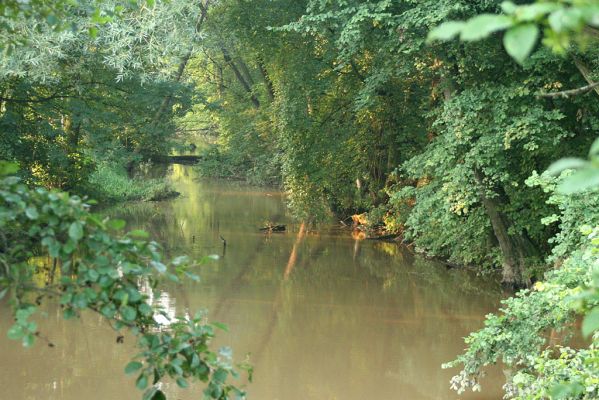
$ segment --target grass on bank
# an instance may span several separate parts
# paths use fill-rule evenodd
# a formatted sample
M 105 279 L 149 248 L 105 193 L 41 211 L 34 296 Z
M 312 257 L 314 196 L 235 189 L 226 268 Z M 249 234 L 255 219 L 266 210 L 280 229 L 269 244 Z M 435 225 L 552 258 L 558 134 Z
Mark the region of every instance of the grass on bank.
M 169 183 L 162 179 L 141 179 L 128 177 L 126 171 L 116 166 L 100 163 L 91 175 L 89 179 L 89 187 L 88 192 L 92 198 L 105 202 L 138 201 L 157 201 L 176 197 L 179 193 L 175 191 Z

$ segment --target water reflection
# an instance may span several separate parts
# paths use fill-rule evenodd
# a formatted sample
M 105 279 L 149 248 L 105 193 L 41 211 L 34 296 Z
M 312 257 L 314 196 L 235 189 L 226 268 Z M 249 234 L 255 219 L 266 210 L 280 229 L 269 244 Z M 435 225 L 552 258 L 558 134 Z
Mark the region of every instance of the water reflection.
M 496 308 L 500 289 L 472 275 L 417 258 L 407 250 L 392 244 L 353 240 L 348 232 L 333 227 L 316 232 L 287 218 L 285 205 L 280 193 L 228 182 L 195 181 L 190 167 L 173 166 L 171 177 L 182 197 L 171 202 L 141 203 L 106 211 L 127 220 L 130 228 L 145 228 L 173 255 L 186 254 L 198 258 L 210 254 L 224 254 L 221 236 L 227 240 L 226 252 L 220 260 L 199 267 L 200 282 L 169 286 L 165 292 L 153 293 L 154 301 L 169 310 L 169 315 L 185 315 L 207 307 L 209 319 L 229 324 L 230 332 L 220 334 L 217 345 L 231 345 L 239 359 L 249 352 L 256 371 L 254 383 L 249 386 L 250 399 L 268 400 L 345 399 L 453 399 L 459 397 L 447 389 L 452 372 L 440 370 L 440 364 L 454 358 L 463 348 L 462 336 L 482 325 L 482 316 Z M 27 351 L 4 339 L 0 339 L 3 368 L 0 384 L 11 399 L 71 399 L 140 398 L 130 379 L 123 376 L 122 369 L 133 351 L 126 338 L 125 345 L 115 345 L 115 335 L 94 316 L 85 316 L 81 322 L 61 322 L 55 309 L 50 308 L 44 329 L 58 343 L 55 349 L 39 348 Z M 497 372 L 483 383 L 484 393 L 463 397 L 474 399 L 500 399 L 501 376 Z M 283 234 L 264 234 L 257 230 L 267 221 L 287 224 L 289 230 Z M 176 399 L 197 398 L 170 385 L 167 389 Z M 9 323 L 3 310 L 1 329 Z

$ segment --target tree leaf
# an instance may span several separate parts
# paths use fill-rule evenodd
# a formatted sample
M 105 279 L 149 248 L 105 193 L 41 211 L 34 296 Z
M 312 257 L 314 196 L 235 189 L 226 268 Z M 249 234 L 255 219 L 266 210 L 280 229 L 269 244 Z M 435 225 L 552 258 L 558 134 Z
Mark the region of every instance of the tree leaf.
M 578 394 L 582 393 L 584 391 L 584 387 L 578 383 L 574 382 L 575 383 L 569 383 L 563 382 L 565 383 L 560 383 L 553 386 L 550 391 L 550 395 L 552 400 L 576 398 Z
M 561 32 L 567 30 L 573 30 L 578 28 L 583 22 L 583 16 L 581 11 L 577 9 L 569 8 L 571 9 L 559 9 L 554 12 L 548 17 L 548 21 L 552 29 L 556 32 Z
M 72 240 L 76 242 L 80 240 L 83 236 L 83 226 L 81 222 L 79 221 L 74 221 L 70 226 L 68 232 L 69 236 Z
M 120 312 L 122 316 L 125 320 L 130 322 L 131 321 L 135 320 L 136 316 L 137 316 L 137 312 L 133 307 L 129 306 L 125 306 L 121 307 Z
M 460 39 L 464 41 L 476 41 L 487 37 L 492 33 L 511 27 L 513 23 L 512 19 L 504 15 L 482 14 L 468 20 L 462 30 L 461 33 Z
M 11 175 L 16 173 L 19 169 L 19 168 L 18 164 L 11 162 L 0 160 L 0 176 Z
M 144 239 L 149 237 L 149 235 L 146 231 L 142 230 L 133 230 L 129 232 L 128 231 L 128 235 L 132 237 L 141 238 L 139 239 Z
M 597 138 L 593 143 L 589 151 L 589 157 L 592 158 L 599 157 L 599 138 Z
M 188 382 L 184 379 L 182 378 L 178 378 L 176 381 L 177 385 L 182 388 L 187 388 L 189 386 Z
M 168 270 L 167 269 L 166 265 L 158 261 L 151 261 L 150 264 L 152 266 L 160 273 L 164 273 Z
M 568 177 L 558 186 L 557 191 L 563 194 L 569 194 L 578 193 L 595 187 L 599 187 L 599 168 L 587 167 L 579 170 L 572 175 Z
M 582 332 L 585 337 L 587 337 L 597 330 L 599 330 L 599 307 L 595 307 L 586 315 L 583 321 L 582 326 Z
M 548 2 L 546 3 L 537 2 L 533 4 L 523 5 L 519 6 L 515 11 L 515 15 L 519 21 L 533 21 L 539 19 L 545 15 L 557 10 L 562 6 L 558 4 Z
M 32 347 L 35 341 L 35 336 L 32 334 L 27 334 L 23 336 L 22 341 L 23 346 L 27 348 Z
M 519 25 L 509 29 L 506 33 L 503 40 L 504 46 L 509 55 L 519 63 L 522 64 L 532 51 L 537 41 L 539 34 L 539 29 L 535 24 L 530 23 Z
M 148 379 L 147 378 L 144 374 L 142 374 L 137 378 L 136 383 L 136 387 L 141 390 L 143 390 L 147 387 L 148 383 Z
M 502 11 L 506 14 L 512 14 L 516 11 L 517 7 L 513 2 L 509 1 L 505 1 L 501 3 L 501 7 Z
M 126 222 L 124 220 L 118 219 L 112 219 L 107 222 L 107 227 L 114 230 L 118 230 L 122 229 L 126 226 Z
M 143 367 L 142 363 L 136 361 L 132 361 L 127 364 L 124 370 L 126 374 L 131 374 L 137 371 Z
M 227 325 L 219 322 L 213 322 L 212 325 L 221 330 L 228 332 L 229 330 Z
M 24 332 L 23 331 L 22 326 L 18 324 L 15 324 L 11 326 L 7 332 L 7 335 L 9 339 L 13 340 L 17 340 L 23 337 Z
M 25 209 L 25 213 L 27 217 L 31 220 L 34 220 L 38 218 L 39 216 L 39 214 L 35 206 L 30 206 Z
M 465 24 L 464 22 L 460 21 L 449 21 L 443 23 L 435 28 L 429 32 L 427 39 L 428 42 L 435 41 L 433 40 L 447 41 L 453 38 L 460 33 Z
M 585 160 L 577 158 L 563 158 L 555 162 L 550 165 L 546 172 L 552 175 L 557 176 L 565 170 L 570 169 L 579 169 L 587 166 L 589 164 Z

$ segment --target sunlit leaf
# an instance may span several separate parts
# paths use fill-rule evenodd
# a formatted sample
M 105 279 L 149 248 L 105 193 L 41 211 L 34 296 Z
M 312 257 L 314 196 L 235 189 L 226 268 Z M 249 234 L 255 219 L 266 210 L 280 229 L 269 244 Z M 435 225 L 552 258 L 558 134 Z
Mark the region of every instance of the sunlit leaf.
M 599 168 L 594 168 L 586 167 L 588 168 L 581 169 L 566 178 L 557 188 L 558 192 L 565 194 L 571 194 L 581 192 L 590 189 L 599 187 Z
M 587 161 L 577 158 L 563 158 L 555 162 L 550 165 L 546 172 L 552 175 L 556 176 L 565 170 L 570 169 L 579 169 L 584 167 L 588 165 Z
M 30 206 L 25 209 L 25 211 L 26 215 L 29 219 L 34 220 L 38 218 L 39 216 L 39 214 L 35 206 Z
M 512 26 L 513 22 L 511 18 L 504 15 L 485 14 L 481 14 L 467 21 L 461 32 L 460 39 L 464 41 L 474 41 L 482 39 L 497 31 L 505 29 Z
M 590 336 L 595 331 L 599 330 L 599 307 L 596 307 L 590 311 L 584 318 L 582 325 L 582 332 L 585 337 Z
M 436 40 L 445 41 L 449 40 L 453 38 L 460 33 L 465 24 L 464 22 L 456 21 L 449 21 L 444 23 L 443 23 L 429 32 L 427 40 L 432 41 Z
M 590 158 L 594 158 L 599 157 L 599 138 L 597 138 L 593 143 L 589 151 L 589 156 Z
M 120 219 L 111 219 L 106 223 L 107 227 L 111 229 L 118 230 L 122 229 L 125 227 L 126 223 L 124 220 Z
M 83 236 L 83 226 L 81 222 L 80 221 L 76 221 L 72 223 L 71 224 L 68 231 L 69 236 L 72 240 L 76 242 L 80 240 Z
M 504 40 L 503 40 L 505 48 L 509 55 L 515 59 L 518 63 L 522 63 L 529 55 L 532 51 L 537 41 L 539 34 L 539 28 L 534 24 L 530 23 L 528 24 L 522 24 L 509 29 L 504 36 Z

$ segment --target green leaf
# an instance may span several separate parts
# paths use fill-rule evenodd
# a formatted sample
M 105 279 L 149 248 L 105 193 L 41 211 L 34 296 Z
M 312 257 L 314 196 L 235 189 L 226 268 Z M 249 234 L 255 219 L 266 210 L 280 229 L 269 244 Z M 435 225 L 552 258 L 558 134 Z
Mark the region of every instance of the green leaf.
M 228 326 L 222 323 L 218 322 L 213 322 L 212 325 L 219 329 L 224 330 L 222 331 L 228 332 Z
M 66 320 L 74 318 L 77 315 L 73 309 L 69 308 L 65 310 L 64 310 L 63 314 L 63 318 Z
M 124 220 L 120 219 L 111 219 L 106 223 L 107 227 L 114 230 L 118 230 L 122 229 L 126 226 L 126 222 Z
M 519 25 L 509 29 L 506 33 L 503 40 L 504 46 L 509 55 L 521 64 L 531 53 L 537 41 L 539 34 L 539 29 L 535 24 L 529 23 L 525 24 Z
M 162 263 L 158 261 L 151 261 L 150 264 L 151 265 L 160 273 L 163 273 L 167 271 L 167 266 Z
M 563 158 L 555 162 L 550 165 L 546 172 L 551 175 L 557 176 L 565 170 L 572 169 L 579 169 L 587 166 L 589 164 L 586 161 L 578 158 Z
M 147 377 L 143 374 L 140 374 L 136 381 L 136 387 L 141 390 L 143 390 L 147 387 L 148 383 L 148 381 Z
M 447 41 L 453 38 L 460 33 L 465 24 L 464 22 L 458 21 L 449 21 L 443 23 L 435 28 L 429 32 L 427 39 L 430 42 L 436 40 Z
M 97 281 L 99 277 L 99 273 L 94 269 L 90 269 L 87 274 L 90 281 L 95 282 Z
M 589 153 L 589 156 L 592 160 L 592 158 L 599 157 L 599 138 L 597 138 L 593 143 L 591 146 Z
M 225 370 L 221 368 L 220 368 L 215 371 L 213 375 L 213 380 L 220 383 L 224 383 L 228 375 L 228 371 Z
M 182 378 L 178 378 L 176 381 L 177 385 L 182 388 L 187 388 L 189 386 L 188 382 L 184 379 Z
M 566 30 L 573 30 L 578 28 L 583 22 L 583 15 L 580 9 L 573 8 L 569 8 L 567 9 L 560 9 L 554 12 L 549 16 L 548 20 L 549 24 L 554 31 L 559 33 Z
M 124 370 L 126 374 L 131 374 L 137 371 L 143 367 L 142 363 L 136 361 L 132 361 L 127 364 Z
M 553 386 L 550 390 L 550 398 L 553 400 L 567 399 L 576 398 L 578 394 L 582 393 L 584 391 L 584 387 L 578 383 L 574 382 L 575 383 L 560 383 Z
M 18 164 L 11 162 L 4 161 L 0 160 L 0 176 L 11 175 L 15 174 L 19 169 Z
M 585 337 L 589 337 L 592 333 L 599 329 L 599 307 L 596 307 L 590 311 L 585 317 L 582 324 L 582 332 Z
M 189 261 L 189 257 L 187 256 L 178 256 L 172 260 L 172 264 L 175 266 L 177 266 L 188 263 Z
M 146 231 L 142 230 L 133 230 L 129 232 L 128 233 L 129 236 L 138 238 L 145 239 L 149 237 L 149 235 Z
M 7 335 L 9 339 L 13 340 L 17 340 L 22 338 L 24 333 L 23 330 L 22 326 L 18 324 L 16 324 L 11 326 L 7 332 Z
M 150 316 L 153 314 L 153 310 L 151 306 L 146 303 L 141 303 L 138 308 L 140 313 L 145 316 Z
M 501 7 L 502 11 L 506 14 L 512 14 L 516 11 L 517 7 L 513 2 L 509 1 L 505 1 L 501 3 Z
M 74 221 L 70 226 L 68 232 L 69 236 L 72 240 L 76 242 L 80 240 L 83 236 L 83 226 L 81 222 L 79 221 Z
M 38 218 L 39 216 L 39 214 L 35 206 L 30 206 L 25 209 L 25 213 L 27 217 L 31 220 L 34 220 Z
M 35 341 L 35 336 L 32 334 L 27 334 L 23 336 L 22 341 L 23 346 L 27 348 L 32 347 Z
M 558 186 L 557 191 L 563 194 L 569 194 L 578 193 L 588 189 L 599 187 L 599 168 L 587 168 L 589 167 L 579 170 L 572 175 L 568 177 Z
M 468 20 L 466 24 L 462 29 L 460 39 L 464 41 L 476 41 L 487 37 L 492 33 L 511 27 L 513 23 L 512 19 L 504 15 L 482 14 Z
M 515 15 L 519 21 L 534 21 L 546 15 L 559 9 L 561 6 L 557 4 L 548 2 L 546 3 L 537 2 L 533 4 L 519 6 L 515 11 Z
M 129 306 L 124 306 L 120 308 L 120 312 L 122 316 L 125 320 L 130 322 L 135 320 L 136 316 L 137 316 L 137 312 L 133 307 Z

